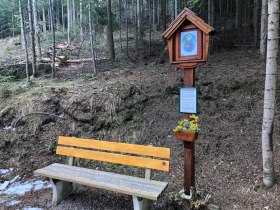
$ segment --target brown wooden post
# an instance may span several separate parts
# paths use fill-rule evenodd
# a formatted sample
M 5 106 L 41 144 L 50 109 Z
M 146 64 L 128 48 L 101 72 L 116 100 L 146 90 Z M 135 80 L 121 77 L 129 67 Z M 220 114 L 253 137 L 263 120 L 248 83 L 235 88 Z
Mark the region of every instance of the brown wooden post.
M 185 193 L 186 195 L 190 195 L 190 190 L 191 186 L 195 187 L 195 146 L 194 142 L 190 142 L 184 141 L 184 187 Z M 184 69 L 183 74 L 184 82 L 184 86 L 187 87 L 194 86 L 195 84 L 195 68 L 190 68 L 192 69 Z
M 186 87 L 194 86 L 195 84 L 195 68 L 189 68 L 184 69 L 183 73 L 184 85 Z

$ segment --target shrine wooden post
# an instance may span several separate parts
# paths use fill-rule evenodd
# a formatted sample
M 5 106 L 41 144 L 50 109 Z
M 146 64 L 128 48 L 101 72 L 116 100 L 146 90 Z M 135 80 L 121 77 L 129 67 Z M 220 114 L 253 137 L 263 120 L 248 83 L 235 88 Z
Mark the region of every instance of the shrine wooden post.
M 167 39 L 168 43 L 168 51 L 170 63 L 174 66 L 181 68 L 183 72 L 184 87 L 191 87 L 195 86 L 195 71 L 196 67 L 200 66 L 205 64 L 207 60 L 209 49 L 209 44 L 210 36 L 214 29 L 206 23 L 188 8 L 184 8 L 183 10 L 171 24 L 163 34 L 163 37 Z M 184 141 L 184 190 L 186 195 L 190 195 L 190 190 L 191 186 L 195 187 L 195 142 Z
M 184 186 L 185 194 L 189 195 L 191 186 L 195 187 L 195 143 L 193 142 L 183 141 L 184 145 Z M 185 69 L 183 70 L 183 74 L 184 86 L 186 87 L 195 85 L 195 69 L 193 68 L 188 68 L 190 69 Z

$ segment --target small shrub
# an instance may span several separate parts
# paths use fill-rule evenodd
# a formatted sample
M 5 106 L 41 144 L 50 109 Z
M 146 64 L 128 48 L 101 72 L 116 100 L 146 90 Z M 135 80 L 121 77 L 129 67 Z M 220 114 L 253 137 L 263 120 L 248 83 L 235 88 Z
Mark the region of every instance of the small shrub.
M 13 47 L 9 45 L 9 47 L 8 45 L 5 49 L 5 54 L 10 55 L 12 54 L 14 49 L 13 48 Z
M 56 152 L 56 142 L 54 141 L 52 141 L 48 147 L 48 152 L 51 154 L 55 154 Z
M 12 80 L 16 78 L 14 76 L 10 76 L 0 75 L 0 83 L 7 82 Z
M 83 73 L 83 78 L 84 80 L 93 81 L 97 79 L 95 75 L 91 73 L 85 73 L 84 75 Z
M 1 99 L 5 99 L 9 97 L 10 97 L 11 93 L 11 91 L 5 86 L 1 89 L 0 90 L 0 97 Z
M 15 69 L 11 69 L 13 68 L 9 69 L 5 68 L 3 64 L 1 62 L 0 65 L 0 83 L 7 82 L 16 78 L 17 74 L 18 71 Z
M 4 137 L 5 136 L 0 136 L 0 148 L 4 148 L 10 144 L 11 142 L 9 139 Z

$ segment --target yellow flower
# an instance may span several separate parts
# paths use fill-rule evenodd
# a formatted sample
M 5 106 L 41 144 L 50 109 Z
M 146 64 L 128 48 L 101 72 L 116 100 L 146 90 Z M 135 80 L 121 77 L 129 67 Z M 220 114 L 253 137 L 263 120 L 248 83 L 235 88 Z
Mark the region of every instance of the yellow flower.
M 200 130 L 198 122 L 198 118 L 199 119 L 197 115 L 193 114 L 190 115 L 185 117 L 181 120 L 179 120 L 177 126 L 172 130 L 175 132 L 184 131 L 188 132 L 187 131 L 199 132 Z
M 181 120 L 178 122 L 178 125 L 182 126 L 184 122 L 185 121 Z
M 198 120 L 198 116 L 194 114 L 190 115 L 190 118 L 194 119 L 196 122 Z

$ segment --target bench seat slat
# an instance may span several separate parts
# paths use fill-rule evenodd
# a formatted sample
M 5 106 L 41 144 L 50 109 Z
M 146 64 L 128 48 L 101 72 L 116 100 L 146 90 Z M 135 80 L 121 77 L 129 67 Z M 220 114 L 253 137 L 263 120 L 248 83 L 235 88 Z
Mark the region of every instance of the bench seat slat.
M 140 197 L 152 200 L 156 200 L 163 190 L 167 187 L 168 183 L 151 180 L 143 179 L 138 177 L 134 177 L 118 174 L 106 172 L 66 165 L 55 163 L 44 168 L 36 170 L 34 174 L 60 180 L 72 182 L 79 184 L 113 191 L 130 195 L 134 195 Z
M 127 153 L 132 154 L 142 155 L 154 157 L 165 158 L 169 159 L 170 157 L 170 148 L 157 147 L 140 145 L 123 143 L 117 142 L 105 141 L 89 139 L 84 139 L 72 137 L 69 137 L 59 136 L 58 140 L 58 144 L 60 145 L 71 146 L 75 146 L 84 148 L 88 148 L 102 150 L 117 152 Z
M 165 160 L 160 160 L 148 158 L 132 156 L 103 152 L 89 150 L 73 148 L 68 147 L 58 146 L 56 152 L 57 154 L 75 157 L 88 159 L 93 160 L 103 161 L 127 165 L 140 167 L 154 169 L 166 171 L 169 171 L 169 161 Z

